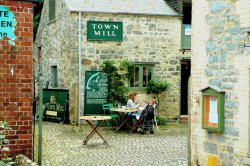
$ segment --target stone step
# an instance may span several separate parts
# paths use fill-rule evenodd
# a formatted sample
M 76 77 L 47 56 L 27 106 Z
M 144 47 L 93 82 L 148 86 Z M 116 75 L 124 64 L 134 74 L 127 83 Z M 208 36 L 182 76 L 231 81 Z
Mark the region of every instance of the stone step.
M 188 115 L 181 115 L 179 119 L 179 123 L 188 123 Z

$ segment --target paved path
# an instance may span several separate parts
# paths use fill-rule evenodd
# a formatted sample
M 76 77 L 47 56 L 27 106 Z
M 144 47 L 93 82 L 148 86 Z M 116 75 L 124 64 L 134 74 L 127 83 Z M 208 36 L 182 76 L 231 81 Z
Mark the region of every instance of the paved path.
M 155 165 L 164 166 L 187 166 L 187 126 L 178 124 L 173 127 L 169 127 L 164 129 L 160 129 L 153 134 L 146 133 L 144 136 L 136 133 L 128 133 L 128 131 L 122 131 L 115 133 L 111 130 L 107 128 L 102 128 L 100 131 L 107 141 L 109 145 L 103 145 L 101 139 L 95 134 L 89 141 L 87 145 L 82 145 L 83 138 L 90 132 L 89 126 L 83 126 L 79 127 L 70 125 L 66 125 L 55 123 L 45 122 L 43 125 L 43 165 L 48 166 L 144 166 Z M 36 139 L 36 145 L 37 143 L 37 137 Z

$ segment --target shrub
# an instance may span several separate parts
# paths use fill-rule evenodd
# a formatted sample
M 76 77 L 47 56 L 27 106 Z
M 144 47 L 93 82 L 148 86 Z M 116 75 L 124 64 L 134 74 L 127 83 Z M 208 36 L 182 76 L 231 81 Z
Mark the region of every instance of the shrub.
M 158 124 L 158 125 L 165 126 L 167 125 L 167 118 L 164 116 L 158 116 L 160 115 L 156 116 L 156 120 Z
M 3 147 L 4 144 L 8 144 L 9 142 L 8 138 L 7 140 L 6 137 L 6 136 L 8 132 L 6 131 L 11 129 L 7 123 L 8 122 L 0 122 L 0 129 L 1 127 L 0 134 L 0 152 L 4 152 L 2 151 L 8 152 L 10 150 L 9 147 Z M 3 166 L 9 166 L 13 164 L 15 163 L 11 161 L 14 159 L 9 157 L 5 154 L 7 153 L 4 153 L 2 159 L 0 161 L 0 165 Z
M 117 105 L 119 103 L 123 104 L 126 103 L 127 99 L 127 97 L 125 94 L 130 90 L 125 86 L 124 82 L 126 78 L 127 77 L 118 73 L 118 69 L 115 65 L 115 63 L 116 62 L 107 60 L 108 61 L 104 61 L 101 66 L 102 66 L 102 71 L 108 74 L 109 84 L 108 86 L 109 90 L 108 98 L 110 103 L 112 103 L 115 105 Z
M 147 87 L 147 94 L 152 94 L 150 93 L 156 94 L 157 98 L 157 103 L 159 107 L 160 102 L 159 104 L 159 94 L 160 94 L 168 89 L 169 85 L 169 83 L 165 80 L 155 79 L 153 79 L 149 81 Z

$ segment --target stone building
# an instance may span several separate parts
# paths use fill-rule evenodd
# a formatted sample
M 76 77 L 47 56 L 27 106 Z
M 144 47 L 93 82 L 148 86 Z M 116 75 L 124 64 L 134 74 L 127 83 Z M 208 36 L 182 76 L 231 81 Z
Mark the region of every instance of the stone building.
M 147 77 L 157 77 L 168 80 L 171 85 L 169 90 L 160 96 L 160 100 L 161 104 L 160 113 L 164 114 L 171 118 L 178 118 L 182 113 L 180 107 L 180 92 L 183 88 L 186 93 L 183 94 L 187 96 L 187 80 L 190 73 L 190 45 L 182 49 L 181 45 L 182 25 L 182 18 L 177 8 L 172 8 L 177 5 L 171 1 L 157 0 L 136 0 L 138 1 L 130 0 L 125 1 L 115 0 L 110 1 L 106 0 L 45 0 L 40 23 L 35 43 L 36 47 L 34 56 L 41 62 L 37 67 L 37 71 L 41 71 L 45 80 L 51 88 L 69 89 L 70 105 L 70 118 L 71 122 L 77 122 L 77 116 L 82 115 L 84 106 L 85 71 L 100 70 L 100 64 L 105 60 L 114 60 L 118 62 L 121 59 L 131 61 L 138 65 L 138 77 L 142 76 L 143 70 L 148 72 Z M 88 36 L 88 23 L 91 24 L 94 35 L 101 36 L 112 36 L 112 32 L 108 32 L 102 29 L 107 28 L 112 25 L 115 30 L 117 24 L 122 24 L 123 31 L 120 35 L 121 39 L 114 38 L 117 41 L 107 41 L 112 39 L 94 39 Z M 130 87 L 131 91 L 138 91 L 138 99 L 143 100 L 147 100 L 146 92 L 141 82 L 137 88 Z M 186 81 L 182 84 L 181 73 L 182 68 L 187 70 Z M 190 39 L 190 25 L 186 30 L 186 37 Z M 183 114 L 187 114 L 187 103 L 185 107 Z M 78 98 L 81 98 L 79 103 Z
M 25 154 L 29 157 L 31 157 L 32 149 L 32 115 L 33 93 L 33 2 L 38 2 L 38 0 L 20 1 L 1 0 L 0 3 L 0 121 L 6 121 L 12 129 L 8 131 L 6 138 L 10 140 L 9 145 L 5 145 L 10 148 L 9 155 L 18 154 Z M 5 152 L 1 150 L 0 156 Z
M 198 1 L 193 1 L 192 6 L 193 10 L 192 17 L 193 19 L 192 24 L 193 28 L 192 35 L 192 53 L 190 107 L 191 128 L 190 139 L 191 165 L 205 165 L 209 162 L 216 162 L 220 165 L 227 166 L 238 166 L 250 163 L 248 159 L 250 152 L 250 124 L 249 103 L 250 93 L 249 89 L 250 81 L 249 69 L 250 61 L 250 0 L 240 0 L 236 1 L 230 0 L 222 0 L 218 1 L 208 0 L 200 0 Z M 210 110 L 203 105 L 204 100 L 200 91 L 207 87 L 213 87 L 225 92 L 223 110 L 216 106 L 218 109 L 211 113 L 214 102 L 210 101 Z M 217 132 L 201 128 L 206 124 L 202 122 L 207 120 L 211 123 L 217 125 L 224 125 L 222 132 Z M 224 111 L 223 120 L 219 122 L 215 122 L 218 117 L 219 111 Z M 204 110 L 209 111 L 209 118 L 202 119 Z

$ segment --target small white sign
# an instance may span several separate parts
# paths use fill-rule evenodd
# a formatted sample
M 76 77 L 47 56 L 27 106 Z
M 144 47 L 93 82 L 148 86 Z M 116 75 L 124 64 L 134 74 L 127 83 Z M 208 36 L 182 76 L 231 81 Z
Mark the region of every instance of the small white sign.
M 217 105 L 218 101 L 217 103 L 217 97 L 210 97 L 210 107 L 209 118 L 209 122 L 212 123 L 218 123 L 218 116 L 217 109 Z
M 57 112 L 55 111 L 46 111 L 45 114 L 48 115 L 53 116 L 57 116 Z
M 192 31 L 191 28 L 187 27 L 186 29 L 185 27 L 185 35 L 187 36 L 191 36 Z

